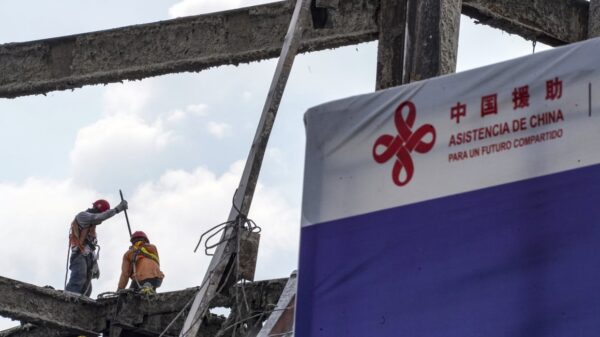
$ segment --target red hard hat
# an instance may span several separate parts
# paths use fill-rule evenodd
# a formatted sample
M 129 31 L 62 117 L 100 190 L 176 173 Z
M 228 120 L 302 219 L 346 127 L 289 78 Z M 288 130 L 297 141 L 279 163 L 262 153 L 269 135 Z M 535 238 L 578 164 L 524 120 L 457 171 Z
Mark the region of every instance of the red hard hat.
M 93 203 L 93 207 L 101 212 L 104 212 L 110 209 L 110 205 L 109 202 L 103 199 L 99 199 Z
M 146 240 L 144 241 L 149 242 L 149 240 L 146 234 L 142 231 L 137 231 L 132 234 L 131 239 L 130 241 L 133 243 L 138 240 L 141 239 Z

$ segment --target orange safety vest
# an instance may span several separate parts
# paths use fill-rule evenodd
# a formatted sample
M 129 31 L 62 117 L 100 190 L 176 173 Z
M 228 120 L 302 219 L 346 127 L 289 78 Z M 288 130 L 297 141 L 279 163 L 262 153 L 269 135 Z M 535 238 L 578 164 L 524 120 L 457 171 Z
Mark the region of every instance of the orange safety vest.
M 79 248 L 81 252 L 84 252 L 85 245 L 88 244 L 93 247 L 96 241 L 96 225 L 92 225 L 86 228 L 82 228 L 78 223 L 76 219 L 74 219 L 71 224 L 71 228 L 69 236 L 70 247 L 75 249 L 75 247 Z

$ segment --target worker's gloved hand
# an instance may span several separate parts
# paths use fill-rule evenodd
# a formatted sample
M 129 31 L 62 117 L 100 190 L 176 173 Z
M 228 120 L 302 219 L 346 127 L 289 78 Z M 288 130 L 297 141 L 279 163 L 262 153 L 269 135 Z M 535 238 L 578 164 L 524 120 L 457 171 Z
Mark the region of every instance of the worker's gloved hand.
M 118 213 L 122 212 L 121 211 L 129 209 L 128 208 L 128 202 L 126 200 L 122 200 L 115 208 L 115 211 Z

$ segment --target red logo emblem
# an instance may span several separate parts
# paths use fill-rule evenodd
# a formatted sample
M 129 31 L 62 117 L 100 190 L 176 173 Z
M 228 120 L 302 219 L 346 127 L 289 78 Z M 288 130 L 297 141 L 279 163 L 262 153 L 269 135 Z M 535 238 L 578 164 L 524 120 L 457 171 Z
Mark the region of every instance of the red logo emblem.
M 428 152 L 433 148 L 436 138 L 436 133 L 434 127 L 429 124 L 423 125 L 413 132 L 412 128 L 415 122 L 416 116 L 416 108 L 413 102 L 407 101 L 399 105 L 395 112 L 394 122 L 399 135 L 393 135 L 385 134 L 379 137 L 374 144 L 372 153 L 375 161 L 380 164 L 384 164 L 395 156 L 396 158 L 392 171 L 392 179 L 397 186 L 403 186 L 409 183 L 412 178 L 414 171 L 414 166 L 411 154 L 413 150 L 423 154 Z M 428 142 L 422 141 L 427 135 L 431 135 L 431 140 Z M 407 109 L 408 113 L 405 120 L 402 112 Z M 379 149 L 384 149 L 380 152 L 379 153 Z

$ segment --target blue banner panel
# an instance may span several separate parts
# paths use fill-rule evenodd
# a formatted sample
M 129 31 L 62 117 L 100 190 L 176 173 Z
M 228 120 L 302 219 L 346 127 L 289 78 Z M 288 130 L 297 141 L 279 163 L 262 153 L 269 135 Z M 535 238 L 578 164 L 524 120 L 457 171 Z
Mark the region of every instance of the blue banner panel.
M 598 337 L 600 329 L 600 164 L 524 180 L 322 223 L 302 228 L 295 337 L 360 337 L 393 336 L 428 337 Z

